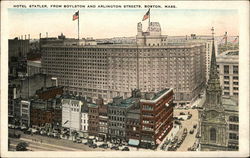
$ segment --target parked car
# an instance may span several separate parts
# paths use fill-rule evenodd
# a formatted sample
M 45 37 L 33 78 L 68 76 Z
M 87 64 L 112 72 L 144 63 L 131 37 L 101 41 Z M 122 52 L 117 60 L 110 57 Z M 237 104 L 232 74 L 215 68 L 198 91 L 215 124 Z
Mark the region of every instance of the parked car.
M 119 147 L 117 146 L 113 146 L 112 145 L 111 150 L 119 150 Z
M 180 112 L 180 115 L 185 115 L 185 113 L 184 112 Z
M 95 143 L 91 144 L 88 146 L 92 148 L 97 148 L 97 144 L 93 144 Z
M 180 121 L 184 121 L 184 119 L 183 118 L 179 118 Z
M 78 143 L 82 143 L 82 140 L 81 139 L 77 139 L 76 142 Z
M 32 132 L 30 130 L 26 130 L 25 132 L 24 130 L 24 134 L 26 134 L 30 135 Z
M 188 119 L 191 119 L 192 115 L 191 113 L 189 116 L 188 114 Z
M 181 125 L 181 122 L 179 120 L 175 120 L 174 123 L 178 125 Z
M 197 128 L 197 124 L 193 125 L 193 128 L 196 129 Z
M 121 150 L 124 151 L 129 151 L 131 150 L 127 147 L 125 147 Z
M 82 144 L 87 145 L 90 143 L 86 142 Z
M 109 147 L 108 144 L 104 143 L 104 144 L 99 145 L 99 148 L 102 148 L 107 149 Z
M 193 129 L 188 132 L 191 134 L 195 133 L 194 132 L 194 130 Z

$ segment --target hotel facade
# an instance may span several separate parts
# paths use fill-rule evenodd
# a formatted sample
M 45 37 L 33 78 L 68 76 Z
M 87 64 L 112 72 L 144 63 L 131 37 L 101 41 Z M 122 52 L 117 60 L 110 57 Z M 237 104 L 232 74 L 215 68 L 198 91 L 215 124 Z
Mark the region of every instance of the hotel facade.
M 176 104 L 186 105 L 191 103 L 198 95 L 204 86 L 206 81 L 205 68 L 205 43 L 168 43 L 168 36 L 161 35 L 161 28 L 159 22 L 151 22 L 146 32 L 142 32 L 142 26 L 138 22 L 137 29 L 136 44 L 103 44 L 99 45 L 93 44 L 87 45 L 80 41 L 79 44 L 72 44 L 67 43 L 67 38 L 60 43 L 49 42 L 42 46 L 42 67 L 44 72 L 58 78 L 58 84 L 63 86 L 71 93 L 82 96 L 86 96 L 94 98 L 102 97 L 106 103 L 111 101 L 115 96 L 120 96 L 128 98 L 132 89 L 138 88 L 143 92 L 157 92 L 167 87 L 174 87 L 175 99 Z

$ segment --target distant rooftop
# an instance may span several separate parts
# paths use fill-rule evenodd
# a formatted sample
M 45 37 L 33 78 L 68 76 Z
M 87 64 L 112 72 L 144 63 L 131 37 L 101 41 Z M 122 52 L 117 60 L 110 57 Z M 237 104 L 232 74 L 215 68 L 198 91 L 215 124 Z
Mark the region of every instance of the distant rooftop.
M 226 111 L 231 111 L 238 112 L 239 111 L 238 100 L 233 98 L 227 98 L 223 97 L 222 99 L 222 103 Z
M 224 52 L 219 55 L 220 56 L 225 56 L 223 57 L 228 56 L 226 57 L 235 56 L 239 56 L 239 50 L 228 50 Z
M 225 54 L 227 55 L 234 56 L 239 55 L 239 51 L 230 51 Z

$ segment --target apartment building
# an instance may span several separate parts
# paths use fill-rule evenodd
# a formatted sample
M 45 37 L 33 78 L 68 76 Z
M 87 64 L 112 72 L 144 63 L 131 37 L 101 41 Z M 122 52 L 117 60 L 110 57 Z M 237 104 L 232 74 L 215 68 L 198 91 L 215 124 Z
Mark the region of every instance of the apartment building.
M 225 52 L 224 52 L 217 56 L 217 64 L 219 72 L 221 86 L 223 91 L 223 95 L 226 96 L 234 96 L 238 97 L 239 93 L 239 50 L 230 50 Z

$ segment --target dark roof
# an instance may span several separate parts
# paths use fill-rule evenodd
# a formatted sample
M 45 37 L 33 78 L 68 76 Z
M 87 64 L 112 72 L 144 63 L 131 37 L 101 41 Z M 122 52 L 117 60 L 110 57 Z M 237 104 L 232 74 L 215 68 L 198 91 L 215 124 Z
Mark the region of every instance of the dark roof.
M 126 108 L 131 106 L 135 104 L 137 99 L 138 98 L 133 98 L 131 97 L 129 98 L 121 100 L 119 103 L 114 103 L 114 101 L 110 103 L 108 103 L 108 106 L 111 106 L 116 107 L 114 106 L 118 107 L 122 107 Z M 116 96 L 115 98 L 117 98 Z

